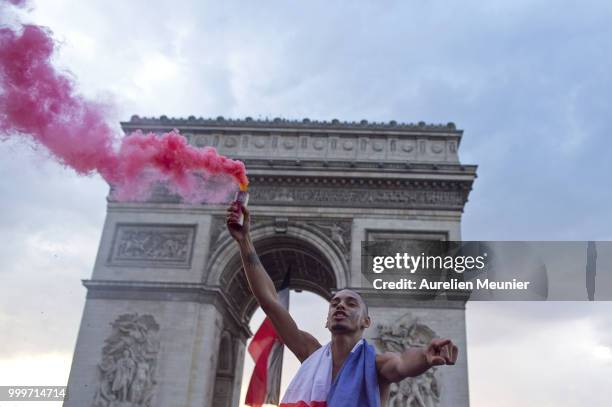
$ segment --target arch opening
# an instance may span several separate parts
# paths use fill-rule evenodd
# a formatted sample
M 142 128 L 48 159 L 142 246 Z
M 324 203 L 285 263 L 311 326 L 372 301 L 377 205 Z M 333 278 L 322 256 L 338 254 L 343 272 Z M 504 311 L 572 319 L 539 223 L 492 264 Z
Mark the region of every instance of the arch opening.
M 330 332 L 325 326 L 325 322 L 329 304 L 327 299 L 311 291 L 305 290 L 301 291 L 291 290 L 289 303 L 289 309 L 299 328 L 313 335 L 321 344 L 325 344 L 330 340 L 331 336 Z M 280 398 L 284 395 L 288 385 L 297 372 L 301 364 L 295 355 L 286 347 L 284 347 L 280 380 Z M 247 350 L 243 357 L 243 370 L 237 373 L 241 375 L 240 397 L 237 407 L 247 407 L 244 403 L 251 376 L 253 373 L 255 362 Z M 259 306 L 257 307 L 250 320 L 250 328 L 254 332 L 259 328 L 265 317 L 265 315 Z M 247 349 L 253 338 L 251 337 L 246 343 Z
M 304 325 L 299 327 L 312 333 L 322 341 L 327 340 L 329 334 L 325 327 L 325 319 L 327 311 L 327 303 L 338 286 L 346 281 L 343 274 L 338 275 L 338 268 L 333 266 L 334 259 L 330 259 L 317 245 L 300 236 L 281 235 L 275 234 L 254 238 L 254 245 L 262 264 L 272 279 L 277 289 L 279 289 L 287 272 L 291 273 L 289 287 L 293 291 L 290 303 L 298 297 L 308 298 L 321 315 L 321 320 L 311 326 Z M 249 288 L 236 245 L 228 246 L 221 253 L 225 253 L 227 260 L 218 278 L 219 284 L 239 319 L 241 324 L 250 325 L 250 329 L 253 333 L 259 326 L 259 319 L 263 320 L 263 314 L 260 310 L 254 321 L 253 316 L 259 307 Z M 246 349 L 248 338 L 235 336 L 232 341 L 234 345 L 231 351 L 234 368 L 231 375 L 227 375 L 218 368 L 216 373 L 214 405 L 231 407 L 242 406 L 245 386 L 249 384 L 242 381 L 247 379 L 245 373 L 250 375 L 250 357 Z M 297 359 L 287 350 L 284 358 L 289 368 L 283 367 L 283 375 L 293 374 L 297 368 Z M 294 307 L 300 307 L 297 303 L 290 307 L 290 311 L 299 324 L 312 318 L 299 318 L 300 312 L 294 315 Z M 302 315 L 309 315 L 312 311 L 308 305 L 304 305 L 302 300 Z M 313 293 L 295 296 L 295 291 Z M 234 248 L 233 253 L 229 252 L 230 247 Z M 218 351 L 228 351 L 226 347 Z M 283 386 L 287 384 L 284 377 Z
M 281 285 L 287 272 L 291 272 L 289 287 L 294 290 L 304 290 L 317 294 L 327 300 L 331 299 L 332 292 L 338 288 L 338 283 L 336 274 L 329 259 L 313 245 L 301 239 L 289 236 L 272 236 L 259 239 L 253 243 L 262 264 L 278 289 Z M 237 252 L 228 263 L 220 279 L 222 287 L 244 323 L 249 322 L 258 305 L 249 288 L 242 266 L 239 254 Z

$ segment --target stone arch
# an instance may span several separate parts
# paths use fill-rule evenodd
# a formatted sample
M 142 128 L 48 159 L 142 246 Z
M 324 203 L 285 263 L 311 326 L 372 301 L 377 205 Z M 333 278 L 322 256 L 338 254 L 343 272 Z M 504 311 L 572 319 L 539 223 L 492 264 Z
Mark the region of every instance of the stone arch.
M 346 259 L 341 257 L 339 252 L 329 240 L 306 227 L 297 226 L 290 228 L 284 233 L 278 233 L 273 225 L 260 225 L 252 230 L 251 235 L 257 252 L 264 267 L 278 288 L 281 284 L 290 263 L 292 265 L 290 287 L 294 289 L 306 290 L 317 294 L 326 299 L 330 298 L 333 291 L 346 285 L 348 270 Z M 233 309 L 232 313 L 242 326 L 247 326 L 258 305 L 250 291 L 243 270 L 237 246 L 229 236 L 221 236 L 219 243 L 213 252 L 207 272 L 206 285 L 219 287 L 226 297 L 229 307 Z M 240 349 L 245 349 L 247 337 L 235 336 L 236 345 L 231 351 L 232 376 L 222 368 L 227 365 L 220 359 L 226 356 L 228 339 L 225 331 L 219 343 L 219 362 L 217 366 L 213 403 L 214 407 L 236 406 L 240 392 L 240 381 L 244 364 L 244 354 L 240 355 Z M 225 322 L 228 327 L 234 324 L 227 318 Z M 234 380 L 234 386 L 229 390 L 230 380 Z
M 332 291 L 340 287 L 346 286 L 348 281 L 348 262 L 338 246 L 322 233 L 317 233 L 316 229 L 307 225 L 291 224 L 284 233 L 279 233 L 273 224 L 254 226 L 251 235 L 256 249 L 264 266 L 276 284 L 280 284 L 289 266 L 293 266 L 291 284 L 292 288 L 311 291 L 325 298 L 330 298 Z M 207 270 L 206 285 L 220 286 L 243 321 L 248 321 L 256 308 L 256 302 L 252 297 L 246 280 L 241 270 L 241 262 L 237 246 L 229 235 L 222 235 L 217 246 L 213 252 Z

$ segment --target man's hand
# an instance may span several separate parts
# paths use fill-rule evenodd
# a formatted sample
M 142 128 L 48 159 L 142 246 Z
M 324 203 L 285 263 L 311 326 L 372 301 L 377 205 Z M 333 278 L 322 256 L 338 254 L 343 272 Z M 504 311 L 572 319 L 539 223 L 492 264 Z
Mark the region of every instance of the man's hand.
M 424 354 L 430 366 L 445 365 L 455 365 L 458 355 L 458 347 L 449 339 L 436 339 L 431 340 L 430 344 L 424 350 Z
M 250 217 L 247 208 L 237 201 L 233 201 L 227 209 L 226 222 L 227 227 L 230 234 L 238 243 L 249 237 L 250 225 Z M 240 218 L 241 212 L 244 217 L 242 226 L 238 223 Z
M 377 356 L 376 360 L 379 377 L 389 383 L 396 383 L 408 377 L 414 377 L 422 374 L 433 366 L 448 364 L 446 365 L 451 365 L 455 364 L 458 354 L 458 347 L 452 343 L 451 339 L 433 339 L 426 348 L 416 347 L 408 348 L 403 353 L 391 352 L 386 352 Z

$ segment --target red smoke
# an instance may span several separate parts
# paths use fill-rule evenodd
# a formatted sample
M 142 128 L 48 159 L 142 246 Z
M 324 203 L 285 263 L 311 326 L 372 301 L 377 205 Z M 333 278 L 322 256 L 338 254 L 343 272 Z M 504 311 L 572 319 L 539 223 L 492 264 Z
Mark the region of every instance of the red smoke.
M 162 182 L 188 202 L 218 201 L 237 184 L 245 186 L 248 182 L 244 163 L 218 155 L 214 148 L 198 148 L 188 145 L 186 139 L 175 131 L 159 136 L 136 132 L 122 139 L 118 138 L 107 123 L 104 105 L 84 99 L 76 93 L 74 83 L 65 75 L 56 71 L 49 62 L 55 45 L 49 33 L 44 28 L 32 25 L 24 25 L 21 34 L 5 27 L 0 28 L 0 133 L 4 135 L 29 135 L 34 141 L 43 145 L 62 163 L 72 168 L 79 174 L 89 174 L 96 171 L 115 188 L 114 198 L 121 200 L 141 200 L 149 197 L 153 184 Z M 10 0 L 15 4 L 24 1 Z
M 161 137 L 151 134 L 145 135 L 138 131 L 133 133 L 124 139 L 117 154 L 118 165 L 117 169 L 121 181 L 117 183 L 116 197 L 121 200 L 130 199 L 137 199 L 141 196 L 146 196 L 150 186 L 159 181 L 167 184 L 172 191 L 179 194 L 187 202 L 220 202 L 232 188 L 231 179 L 244 187 L 248 184 L 245 168 L 242 162 L 218 155 L 214 148 L 196 148 L 188 144 L 186 138 L 174 131 L 165 134 Z
M 82 175 L 97 169 L 107 180 L 114 180 L 111 174 L 117 163 L 112 144 L 114 139 L 113 132 L 106 123 L 102 106 L 87 101 L 75 94 L 72 83 L 69 78 L 55 71 L 49 61 L 54 45 L 48 33 L 38 26 L 27 25 L 19 35 L 8 28 L 0 28 L 0 81 L 2 94 L 0 96 L 0 132 L 5 133 L 21 133 L 29 135 L 46 147 L 64 164 L 73 168 Z

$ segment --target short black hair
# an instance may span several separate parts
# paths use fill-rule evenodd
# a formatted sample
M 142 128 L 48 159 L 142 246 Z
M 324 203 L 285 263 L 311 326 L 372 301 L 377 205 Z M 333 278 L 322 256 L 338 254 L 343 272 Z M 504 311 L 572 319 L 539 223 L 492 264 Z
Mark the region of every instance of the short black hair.
M 338 292 L 345 290 L 346 290 L 350 291 L 354 293 L 358 296 L 365 308 L 366 317 L 367 316 L 369 316 L 369 309 L 367 304 L 361 294 L 353 289 L 348 287 L 345 287 L 334 292 L 334 295 Z

